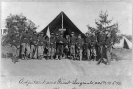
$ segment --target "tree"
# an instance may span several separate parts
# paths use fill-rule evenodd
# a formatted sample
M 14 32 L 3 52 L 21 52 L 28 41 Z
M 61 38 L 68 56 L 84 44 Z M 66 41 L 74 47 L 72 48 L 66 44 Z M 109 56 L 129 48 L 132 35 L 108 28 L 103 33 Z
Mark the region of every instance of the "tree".
M 112 40 L 113 38 L 113 43 L 114 43 L 118 41 L 117 36 L 118 31 L 119 33 L 118 27 L 118 23 L 113 23 L 115 24 L 110 25 L 113 19 L 113 17 L 110 21 L 108 18 L 108 14 L 107 11 L 103 13 L 103 11 L 101 11 L 99 15 L 99 19 L 95 20 L 96 28 L 90 27 L 88 24 L 88 30 L 91 32 L 96 32 L 94 33 L 100 32 L 101 32 L 101 31 L 105 33 L 106 32 L 110 32 L 111 34 Z
M 22 14 L 18 15 L 14 15 L 10 14 L 6 19 L 6 26 L 5 26 L 7 30 L 8 34 L 7 32 L 7 35 L 2 38 L 4 43 L 4 44 L 8 44 L 12 38 L 15 33 L 18 32 L 21 34 L 22 30 L 25 30 L 31 32 L 35 31 L 37 28 L 37 27 L 32 21 L 28 19 L 24 16 Z

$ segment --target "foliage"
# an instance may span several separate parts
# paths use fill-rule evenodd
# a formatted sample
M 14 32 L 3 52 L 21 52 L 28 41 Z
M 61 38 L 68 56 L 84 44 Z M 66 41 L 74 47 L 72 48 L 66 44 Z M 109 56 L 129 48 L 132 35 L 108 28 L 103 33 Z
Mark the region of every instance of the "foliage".
M 95 32 L 95 33 L 100 32 L 104 32 L 102 33 L 109 32 L 111 33 L 111 37 L 112 37 L 114 43 L 118 42 L 117 35 L 117 34 L 119 31 L 118 27 L 118 23 L 115 23 L 111 25 L 111 23 L 113 19 L 113 18 L 110 20 L 108 20 L 108 15 L 107 11 L 104 13 L 101 11 L 99 15 L 99 19 L 95 20 L 96 28 L 92 27 L 91 28 L 88 24 L 88 29 L 90 33 Z
M 37 28 L 35 24 L 30 20 L 28 19 L 24 16 L 22 14 L 18 15 L 14 15 L 10 14 L 6 19 L 6 28 L 8 33 L 6 33 L 8 34 L 3 37 L 2 38 L 3 41 L 2 44 L 8 44 L 15 33 L 18 32 L 21 34 L 22 30 L 25 31 L 25 30 L 29 32 L 32 32 L 36 30 Z

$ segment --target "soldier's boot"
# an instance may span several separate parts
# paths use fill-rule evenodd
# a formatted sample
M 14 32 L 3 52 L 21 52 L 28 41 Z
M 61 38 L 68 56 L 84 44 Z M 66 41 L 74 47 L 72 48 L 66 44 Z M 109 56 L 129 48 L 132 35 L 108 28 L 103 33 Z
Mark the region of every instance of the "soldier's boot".
M 23 53 L 22 56 L 22 60 L 26 59 L 25 58 Z
M 62 55 L 60 55 L 59 60 L 63 59 L 62 58 Z
M 53 60 L 53 56 L 51 56 L 51 60 Z
M 58 60 L 58 56 L 57 54 L 55 59 Z
M 82 61 L 82 58 L 80 56 L 80 61 Z
M 42 55 L 38 55 L 38 60 L 40 60 L 41 56 Z
M 43 55 L 40 55 L 40 59 L 41 61 L 43 57 L 41 56 Z
M 47 54 L 46 59 L 47 61 L 49 59 Z
M 100 58 L 97 63 L 98 66 L 102 61 L 104 59 Z

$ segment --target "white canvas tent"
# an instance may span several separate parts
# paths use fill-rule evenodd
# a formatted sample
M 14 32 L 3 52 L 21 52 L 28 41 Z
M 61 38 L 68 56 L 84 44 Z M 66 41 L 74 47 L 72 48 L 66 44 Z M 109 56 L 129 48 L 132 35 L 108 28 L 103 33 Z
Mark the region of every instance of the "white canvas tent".
M 130 42 L 124 35 L 120 41 L 120 43 L 117 43 L 113 45 L 113 48 L 121 48 L 132 49 L 132 42 Z

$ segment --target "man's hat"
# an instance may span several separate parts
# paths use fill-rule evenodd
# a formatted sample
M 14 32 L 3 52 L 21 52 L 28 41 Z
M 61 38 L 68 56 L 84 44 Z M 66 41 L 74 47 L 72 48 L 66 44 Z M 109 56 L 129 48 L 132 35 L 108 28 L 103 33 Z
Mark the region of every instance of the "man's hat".
M 81 34 L 78 35 L 81 36 Z
M 51 35 L 54 35 L 54 33 L 51 33 Z
M 70 33 L 73 34 L 74 34 L 74 32 Z
M 40 32 L 40 34 L 43 34 L 43 32 Z
M 59 34 L 62 35 L 63 35 L 63 33 Z

